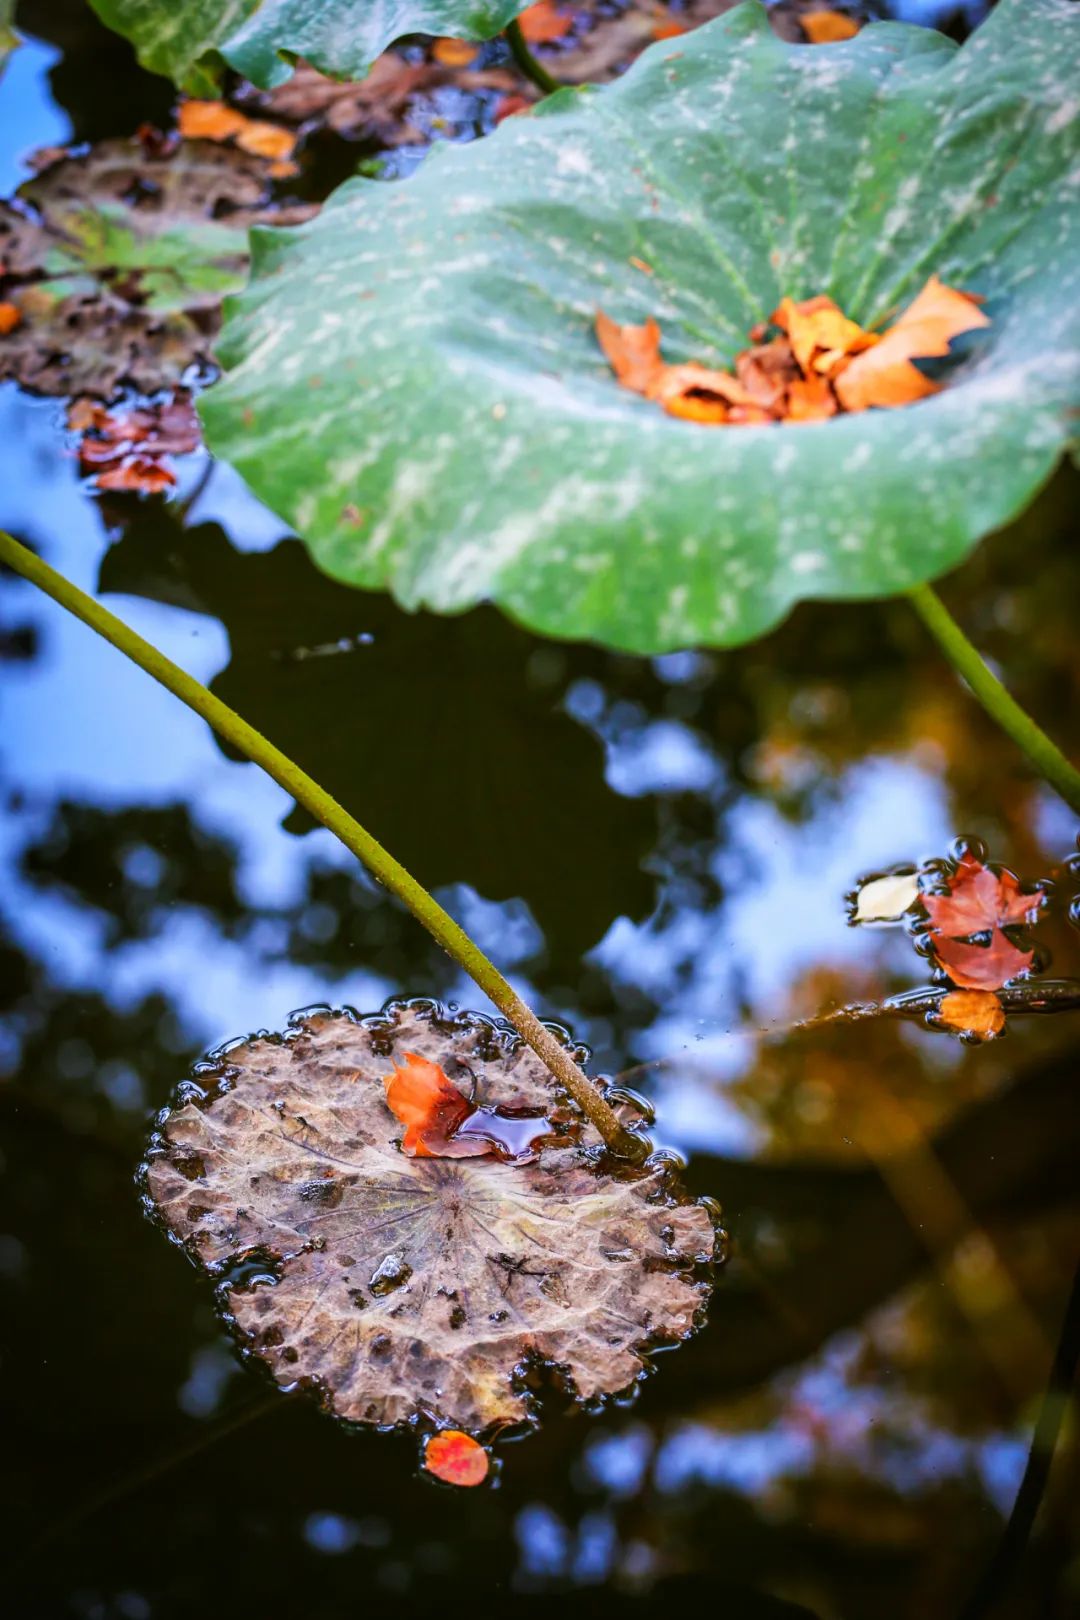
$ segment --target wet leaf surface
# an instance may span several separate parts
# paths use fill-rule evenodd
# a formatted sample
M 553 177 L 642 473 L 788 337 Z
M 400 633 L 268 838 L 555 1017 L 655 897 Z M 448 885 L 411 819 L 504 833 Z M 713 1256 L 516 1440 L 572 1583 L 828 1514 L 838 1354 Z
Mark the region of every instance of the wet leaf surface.
M 1065 201 L 1080 131 L 1069 110 L 1080 53 L 1080 17 L 1064 0 L 1005 0 L 962 49 L 924 29 L 883 24 L 835 47 L 789 47 L 773 37 L 763 8 L 749 3 L 676 41 L 654 44 L 616 84 L 588 94 L 563 93 L 466 148 L 443 147 L 400 187 L 350 180 L 300 232 L 256 236 L 253 280 L 232 306 L 221 352 L 228 374 L 202 404 L 211 444 L 309 544 L 320 567 L 352 584 L 390 588 L 404 605 L 453 612 L 486 597 L 546 634 L 590 637 L 641 653 L 759 636 L 801 598 L 885 595 L 940 573 L 1019 508 L 1046 478 L 1072 433 L 1077 213 Z M 956 288 L 978 284 L 992 325 L 943 391 L 906 409 L 720 435 L 669 418 L 615 383 L 591 332 L 598 304 L 622 326 L 660 319 L 671 359 L 728 369 L 748 330 L 782 302 L 826 294 L 863 329 L 877 329 L 915 296 L 931 271 Z M 498 478 L 477 478 L 478 461 L 498 469 Z
M 272 202 L 268 164 L 248 155 L 204 141 L 167 142 L 150 131 L 144 139 L 105 141 L 84 152 L 61 153 L 0 208 L 0 295 L 19 313 L 17 324 L 0 338 L 0 374 L 41 393 L 116 399 L 126 386 L 148 395 L 212 373 L 211 343 L 218 326 L 222 297 L 242 285 L 248 261 L 247 229 L 251 223 L 306 216 L 310 209 L 284 211 Z
M 530 1419 L 534 1405 L 524 1382 L 530 1366 L 553 1368 L 580 1400 L 617 1393 L 644 1374 L 649 1346 L 689 1336 L 708 1292 L 700 1270 L 713 1257 L 714 1227 L 706 1207 L 685 1200 L 666 1161 L 653 1162 L 640 1173 L 610 1172 L 535 1058 L 512 1037 L 476 1016 L 440 1017 L 431 1004 L 399 1005 L 386 1016 L 360 1021 L 340 1014 L 305 1017 L 284 1040 L 255 1038 L 225 1053 L 207 1097 L 194 1094 L 169 1113 L 146 1172 L 147 1198 L 157 1217 L 211 1275 L 252 1259 L 275 1270 L 225 1284 L 223 1304 L 243 1345 L 267 1364 L 279 1384 L 312 1387 L 333 1413 L 352 1422 L 385 1425 L 422 1421 L 478 1432 Z M 476 1081 L 476 1099 L 491 1107 L 545 1110 L 563 1139 L 530 1164 L 410 1157 L 400 1151 L 400 1127 L 385 1104 L 384 1079 L 408 1051 Z

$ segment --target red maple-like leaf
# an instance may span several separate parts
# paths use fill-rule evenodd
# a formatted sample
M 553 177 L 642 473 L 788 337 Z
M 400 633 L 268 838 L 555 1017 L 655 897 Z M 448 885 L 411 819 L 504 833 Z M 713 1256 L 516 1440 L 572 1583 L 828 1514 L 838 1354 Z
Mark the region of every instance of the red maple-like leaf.
M 1021 950 L 1001 931 L 1007 926 L 1034 922 L 1046 898 L 1042 892 L 1024 893 L 1015 875 L 1004 869 L 996 873 L 970 853 L 963 854 L 943 894 L 925 893 L 922 898 L 930 923 L 929 933 L 935 958 L 955 985 L 968 989 L 995 990 L 1030 970 L 1035 952 Z M 971 936 L 989 933 L 989 943 L 972 942 Z

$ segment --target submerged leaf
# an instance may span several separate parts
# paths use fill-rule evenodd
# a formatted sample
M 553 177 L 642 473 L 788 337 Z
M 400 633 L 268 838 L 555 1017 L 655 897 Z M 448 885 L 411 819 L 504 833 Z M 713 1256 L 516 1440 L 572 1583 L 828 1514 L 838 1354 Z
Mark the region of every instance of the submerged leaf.
M 599 90 L 559 93 L 470 146 L 446 145 L 402 183 L 348 180 L 316 220 L 294 233 L 256 233 L 252 280 L 230 306 L 222 357 L 228 374 L 201 403 L 210 443 L 305 540 L 325 572 L 364 588 L 389 587 L 406 607 L 456 612 L 488 598 L 533 629 L 650 653 L 698 643 L 732 645 L 764 632 L 801 599 L 885 596 L 942 573 L 1019 509 L 1045 481 L 1073 433 L 1080 392 L 1073 356 L 1080 317 L 1080 218 L 1069 188 L 1080 154 L 1080 121 L 1071 114 L 1080 67 L 1080 10 L 1066 0 L 1003 0 L 961 49 L 927 28 L 872 24 L 846 45 L 820 49 L 778 42 L 762 6 L 751 0 L 676 41 L 651 45 L 622 78 Z M 729 372 L 747 334 L 787 297 L 827 294 L 863 331 L 876 331 L 917 294 L 931 268 L 947 283 L 984 292 L 993 326 L 940 392 L 902 411 L 874 411 L 736 432 L 706 430 L 646 406 L 614 381 L 591 331 L 597 304 L 635 326 L 661 313 L 666 359 Z M 358 508 L 374 515 L 362 530 L 348 516 Z
M 381 1426 L 419 1419 L 475 1432 L 528 1419 L 532 1411 L 522 1375 L 530 1364 L 552 1367 L 582 1399 L 621 1391 L 643 1374 L 650 1344 L 678 1341 L 692 1332 L 708 1290 L 700 1270 L 712 1257 L 715 1230 L 708 1209 L 685 1199 L 668 1161 L 651 1160 L 639 1171 L 607 1169 L 597 1140 L 557 1091 L 545 1068 L 510 1030 L 476 1015 L 447 1016 L 434 1003 L 394 1003 L 374 1019 L 319 1013 L 299 1018 L 284 1039 L 261 1037 L 227 1049 L 220 1058 L 164 1119 L 146 1170 L 147 1203 L 199 1266 L 225 1276 L 223 1303 L 244 1346 L 267 1363 L 279 1384 L 312 1386 L 335 1415 Z M 407 1053 L 448 1073 L 475 1077 L 477 1103 L 496 1109 L 545 1111 L 559 1135 L 534 1164 L 508 1164 L 491 1155 L 459 1160 L 404 1155 L 383 1089 L 388 1067 L 400 1069 Z M 228 1270 L 249 1258 L 264 1263 L 255 1276 Z

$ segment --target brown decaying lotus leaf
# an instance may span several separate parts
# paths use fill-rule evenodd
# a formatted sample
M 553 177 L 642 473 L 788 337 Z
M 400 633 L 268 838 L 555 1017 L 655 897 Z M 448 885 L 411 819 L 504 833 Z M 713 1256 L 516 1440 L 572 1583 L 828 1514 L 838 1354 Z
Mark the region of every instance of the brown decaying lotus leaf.
M 618 1392 L 642 1375 L 649 1344 L 681 1340 L 692 1331 L 709 1289 L 700 1269 L 713 1257 L 714 1227 L 706 1207 L 687 1201 L 668 1162 L 653 1160 L 639 1171 L 607 1171 L 593 1128 L 583 1125 L 534 1055 L 504 1025 L 422 1003 L 394 1003 L 373 1019 L 318 1012 L 298 1019 L 285 1037 L 255 1037 L 229 1049 L 214 1065 L 209 1093 L 183 1100 L 164 1118 L 146 1168 L 147 1204 L 199 1266 L 214 1275 L 247 1258 L 265 1259 L 279 1275 L 226 1284 L 224 1305 L 244 1346 L 267 1363 L 279 1384 L 313 1386 L 329 1409 L 345 1420 L 382 1426 L 417 1421 L 476 1432 L 529 1419 L 532 1411 L 523 1378 L 531 1363 L 554 1367 L 581 1399 Z M 401 1126 L 385 1106 L 384 1078 L 407 1050 L 436 1062 L 481 1105 L 543 1110 L 562 1138 L 525 1167 L 491 1157 L 460 1160 L 406 1157 L 400 1150 Z

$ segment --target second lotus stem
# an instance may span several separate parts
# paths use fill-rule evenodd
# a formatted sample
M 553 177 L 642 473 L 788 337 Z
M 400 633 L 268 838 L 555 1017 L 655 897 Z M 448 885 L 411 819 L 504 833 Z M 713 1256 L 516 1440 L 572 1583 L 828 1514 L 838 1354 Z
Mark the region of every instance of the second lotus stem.
M 560 83 L 533 54 L 526 41 L 519 20 L 515 19 L 506 28 L 505 37 L 515 62 L 524 75 L 529 79 L 547 96 L 564 87 Z

